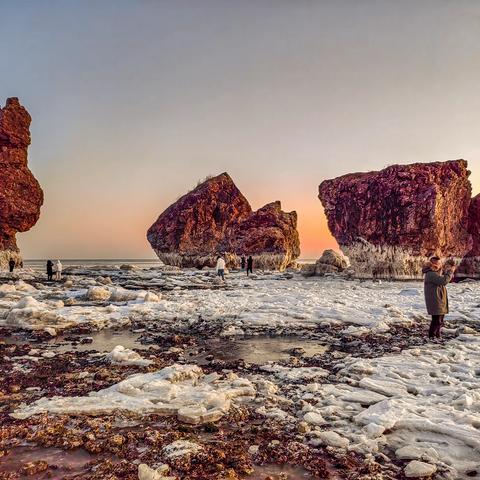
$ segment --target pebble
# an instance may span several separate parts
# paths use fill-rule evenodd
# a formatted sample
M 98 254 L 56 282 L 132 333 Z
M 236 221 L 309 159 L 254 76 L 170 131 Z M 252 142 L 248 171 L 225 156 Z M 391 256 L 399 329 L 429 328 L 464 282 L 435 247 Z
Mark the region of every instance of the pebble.
M 248 453 L 251 455 L 255 455 L 257 454 L 259 450 L 259 446 L 257 445 L 251 445 L 248 449 Z
M 304 420 L 307 424 L 316 425 L 322 425 L 326 423 L 323 417 L 318 413 L 311 411 L 305 414 L 303 418 Z
M 421 461 L 413 460 L 404 468 L 404 473 L 407 478 L 411 478 L 426 477 L 431 475 L 437 471 L 436 466 Z
M 349 443 L 350 443 L 348 439 L 341 436 L 337 433 L 333 431 L 315 431 L 315 437 L 310 442 L 310 444 L 315 446 L 324 445 L 334 447 L 343 448 L 347 447 Z

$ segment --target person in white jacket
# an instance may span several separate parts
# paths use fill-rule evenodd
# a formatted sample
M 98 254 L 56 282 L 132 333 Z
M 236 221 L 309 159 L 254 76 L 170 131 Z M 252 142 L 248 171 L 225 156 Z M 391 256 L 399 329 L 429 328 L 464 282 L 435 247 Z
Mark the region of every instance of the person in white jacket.
M 224 274 L 225 272 L 225 261 L 220 255 L 217 259 L 216 269 L 217 273 L 217 275 L 221 277 L 223 281 L 224 280 L 225 280 Z
M 59 261 L 61 260 L 57 260 L 56 265 L 56 280 L 61 280 L 62 274 L 62 269 L 63 267 L 61 262 Z

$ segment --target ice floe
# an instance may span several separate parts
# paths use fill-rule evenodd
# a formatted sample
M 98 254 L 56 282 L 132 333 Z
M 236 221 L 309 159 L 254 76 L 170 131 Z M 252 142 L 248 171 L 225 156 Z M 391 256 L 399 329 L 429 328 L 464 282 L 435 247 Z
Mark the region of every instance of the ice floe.
M 26 404 L 11 415 L 21 419 L 44 412 L 55 414 L 73 414 L 98 415 L 121 411 L 128 411 L 139 415 L 153 413 L 176 416 L 180 421 L 193 424 L 205 423 L 217 420 L 229 411 L 232 400 L 241 397 L 254 397 L 256 392 L 251 382 L 232 373 L 222 377 L 217 374 L 204 375 L 202 369 L 195 365 L 181 365 L 175 364 L 157 372 L 134 375 L 108 388 L 92 393 L 85 397 L 63 397 L 43 398 L 28 406 Z
M 114 364 L 133 365 L 145 366 L 150 365 L 152 361 L 144 358 L 136 352 L 121 345 L 117 345 L 111 352 L 106 355 L 107 360 Z

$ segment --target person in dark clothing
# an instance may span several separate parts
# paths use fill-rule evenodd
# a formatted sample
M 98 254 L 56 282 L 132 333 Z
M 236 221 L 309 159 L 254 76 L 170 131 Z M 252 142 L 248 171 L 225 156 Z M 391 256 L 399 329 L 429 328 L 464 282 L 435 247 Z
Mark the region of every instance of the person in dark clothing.
M 49 281 L 53 280 L 53 265 L 54 265 L 52 261 L 50 260 L 48 260 L 46 265 L 47 271 L 47 277 Z
M 14 270 L 15 266 L 15 260 L 11 259 L 10 258 L 9 265 L 9 270 L 11 274 Z
M 247 260 L 247 275 L 248 277 L 249 273 L 253 273 L 253 259 L 251 255 L 250 255 Z
M 429 332 L 429 339 L 441 338 L 441 328 L 443 327 L 444 317 L 449 312 L 448 297 L 446 286 L 452 279 L 454 273 L 455 267 L 452 263 L 446 263 L 442 272 L 442 263 L 438 257 L 432 257 L 422 270 L 425 276 L 424 281 L 424 286 L 425 300 L 428 314 L 432 316 Z
M 241 269 L 244 270 L 245 270 L 246 263 L 246 259 L 244 255 L 242 255 L 241 258 Z

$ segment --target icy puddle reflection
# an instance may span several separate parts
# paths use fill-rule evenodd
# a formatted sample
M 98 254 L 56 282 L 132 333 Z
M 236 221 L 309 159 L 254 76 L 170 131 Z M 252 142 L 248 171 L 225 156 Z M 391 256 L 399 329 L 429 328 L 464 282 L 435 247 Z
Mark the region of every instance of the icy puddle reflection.
M 287 360 L 292 356 L 310 357 L 322 354 L 329 348 L 316 340 L 295 336 L 264 336 L 256 336 L 225 338 L 216 338 L 204 340 L 199 340 L 197 345 L 186 348 L 185 353 L 185 360 L 202 365 L 208 363 L 213 354 L 213 359 L 228 362 L 243 360 L 248 363 L 259 364 Z M 147 350 L 156 344 L 153 342 L 141 343 L 142 335 L 146 335 L 144 331 L 118 330 L 111 330 L 107 329 L 85 335 L 75 335 L 57 336 L 41 344 L 60 353 L 71 351 L 96 351 L 102 353 L 111 352 L 118 344 L 128 349 Z M 6 343 L 17 344 L 25 343 L 26 339 L 21 337 L 14 336 L 5 338 Z M 39 348 L 36 344 L 32 343 L 32 348 Z
M 3 458 L 2 466 L 0 472 L 9 473 L 20 473 L 20 479 L 36 479 L 41 480 L 45 479 L 56 480 L 64 479 L 66 475 L 81 474 L 84 470 L 84 468 L 94 457 L 84 449 L 64 450 L 56 448 L 41 448 L 34 446 L 26 446 L 13 449 L 10 454 Z M 43 466 L 35 462 L 45 462 Z
M 292 354 L 297 355 L 301 355 L 309 357 L 322 354 L 327 350 L 327 347 L 318 343 L 318 341 L 305 339 L 300 337 L 279 336 L 275 337 L 271 336 L 257 336 L 253 337 L 246 337 L 228 340 L 224 339 L 214 339 L 206 341 L 203 345 L 206 351 L 199 354 L 194 353 L 198 348 L 186 352 L 188 360 L 200 364 L 207 363 L 209 355 L 213 355 L 214 359 L 230 362 L 242 359 L 246 362 L 260 365 L 271 361 L 276 362 L 288 359 Z
M 73 335 L 59 336 L 43 342 L 39 344 L 32 342 L 32 348 L 48 347 L 48 349 L 53 349 L 57 352 L 61 353 L 69 351 L 82 351 L 95 350 L 102 353 L 112 351 L 115 346 L 122 345 L 126 348 L 133 349 L 149 349 L 151 345 L 143 345 L 140 341 L 141 333 L 137 333 L 127 330 L 103 330 L 86 335 Z M 29 339 L 19 336 L 13 336 L 2 339 L 8 344 L 24 344 Z
M 86 336 L 78 336 L 76 344 L 72 344 L 72 341 L 68 341 L 64 338 L 55 339 L 50 343 L 52 346 L 59 345 L 59 351 L 63 352 L 71 350 L 78 351 L 95 350 L 99 352 L 111 352 L 117 345 L 121 345 L 129 349 L 140 349 L 145 350 L 151 347 L 152 345 L 145 345 L 140 342 L 141 333 L 135 333 L 129 330 L 100 330 L 102 331 L 92 333 L 87 336 L 93 340 L 88 343 L 81 343 L 82 339 L 86 339 Z
M 254 465 L 254 472 L 250 475 L 243 477 L 246 480 L 264 480 L 268 478 L 272 480 L 294 479 L 299 480 L 303 479 L 308 480 L 318 478 L 303 468 L 290 465 L 276 465 L 264 465 L 260 466 Z M 332 480 L 336 477 L 331 477 Z

